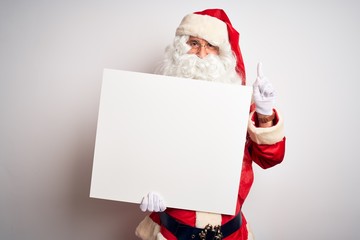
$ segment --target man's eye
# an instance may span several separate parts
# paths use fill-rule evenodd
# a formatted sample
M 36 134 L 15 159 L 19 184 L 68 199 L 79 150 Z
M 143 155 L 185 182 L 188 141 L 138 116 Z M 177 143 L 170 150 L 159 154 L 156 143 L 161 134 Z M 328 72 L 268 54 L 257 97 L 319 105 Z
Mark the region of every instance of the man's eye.
M 198 47 L 199 45 L 200 44 L 196 41 L 190 41 L 189 45 L 192 47 Z
M 217 47 L 209 43 L 207 43 L 207 47 L 210 49 L 216 49 Z

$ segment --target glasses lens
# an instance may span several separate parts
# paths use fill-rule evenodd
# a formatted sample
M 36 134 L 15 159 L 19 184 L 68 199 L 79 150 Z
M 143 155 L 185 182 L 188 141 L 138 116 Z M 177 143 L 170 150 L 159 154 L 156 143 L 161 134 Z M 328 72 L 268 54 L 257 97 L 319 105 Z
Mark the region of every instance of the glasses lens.
M 211 43 L 205 42 L 203 45 L 197 40 L 190 39 L 187 43 L 191 48 L 191 49 L 196 51 L 200 51 L 201 47 L 203 47 L 209 52 L 215 52 L 219 51 L 219 48 L 210 44 Z

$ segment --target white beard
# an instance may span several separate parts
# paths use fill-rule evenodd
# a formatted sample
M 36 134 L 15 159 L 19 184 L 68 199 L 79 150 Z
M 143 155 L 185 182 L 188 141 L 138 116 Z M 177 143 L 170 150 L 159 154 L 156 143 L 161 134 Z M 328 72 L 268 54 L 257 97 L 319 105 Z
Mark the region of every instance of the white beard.
M 227 50 L 220 51 L 220 55 L 209 54 L 205 58 L 201 59 L 195 54 L 189 54 L 187 53 L 190 48 L 186 43 L 188 37 L 183 36 L 181 37 L 175 37 L 174 44 L 167 47 L 166 49 L 164 58 L 160 66 L 157 68 L 156 73 L 164 75 L 188 78 L 211 81 L 229 83 L 234 83 L 241 84 L 241 79 L 235 70 L 236 60 L 231 51 L 229 46 Z

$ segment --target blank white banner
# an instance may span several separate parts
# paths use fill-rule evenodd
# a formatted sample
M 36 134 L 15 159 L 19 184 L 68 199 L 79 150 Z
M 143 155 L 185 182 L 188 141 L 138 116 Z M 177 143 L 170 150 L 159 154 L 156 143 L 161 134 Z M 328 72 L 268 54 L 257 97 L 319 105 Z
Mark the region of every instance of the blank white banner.
M 103 77 L 90 193 L 90 197 L 135 203 L 140 203 L 143 196 L 152 191 L 158 192 L 164 199 L 168 207 L 226 214 L 234 214 L 238 192 L 251 98 L 252 87 L 228 84 L 117 70 L 105 69 Z

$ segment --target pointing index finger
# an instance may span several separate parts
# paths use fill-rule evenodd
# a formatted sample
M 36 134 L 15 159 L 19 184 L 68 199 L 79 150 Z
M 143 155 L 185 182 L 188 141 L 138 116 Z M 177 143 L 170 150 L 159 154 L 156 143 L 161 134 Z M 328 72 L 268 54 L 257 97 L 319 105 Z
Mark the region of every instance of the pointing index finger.
M 260 77 L 260 78 L 264 76 L 263 73 L 262 68 L 262 64 L 260 61 L 257 66 L 257 76 Z

